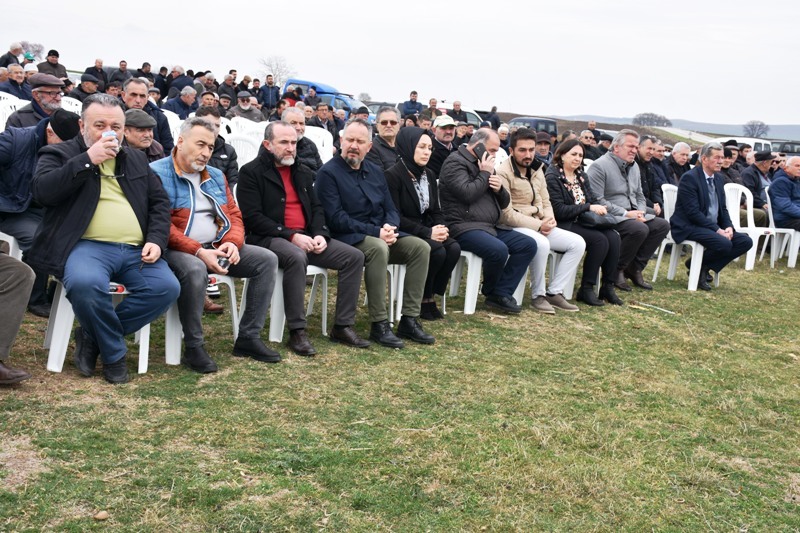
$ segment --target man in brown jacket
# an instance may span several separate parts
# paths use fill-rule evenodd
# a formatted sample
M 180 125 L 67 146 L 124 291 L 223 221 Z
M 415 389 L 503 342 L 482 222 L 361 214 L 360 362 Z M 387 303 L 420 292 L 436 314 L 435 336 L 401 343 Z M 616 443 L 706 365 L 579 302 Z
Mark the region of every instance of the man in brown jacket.
M 523 127 L 512 134 L 510 142 L 511 155 L 495 170 L 510 194 L 511 202 L 502 212 L 500 222 L 534 239 L 537 244 L 537 252 L 530 264 L 532 306 L 541 313 L 555 314 L 555 308 L 567 311 L 579 311 L 578 307 L 568 302 L 563 294 L 565 287 L 574 283 L 578 265 L 585 250 L 585 242 L 579 235 L 557 227 L 550 201 L 543 171 L 543 163 L 534 157 L 536 145 L 536 132 Z M 550 250 L 564 254 L 550 282 L 549 290 L 545 291 L 545 271 Z

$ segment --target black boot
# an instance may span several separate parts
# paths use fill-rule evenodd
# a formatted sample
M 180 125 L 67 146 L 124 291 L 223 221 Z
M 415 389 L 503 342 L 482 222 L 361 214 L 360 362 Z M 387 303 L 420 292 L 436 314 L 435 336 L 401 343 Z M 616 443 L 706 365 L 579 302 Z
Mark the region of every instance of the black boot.
M 590 283 L 583 283 L 580 288 L 578 292 L 576 297 L 577 301 L 583 302 L 591 306 L 604 306 L 605 304 L 602 300 L 597 297 L 594 291 L 594 285 Z
M 421 344 L 434 344 L 435 338 L 424 331 L 419 321 L 416 317 L 411 317 L 403 315 L 398 326 L 397 333 L 397 337 L 408 339 Z
M 615 291 L 614 284 L 610 283 L 604 282 L 601 286 L 599 293 L 599 297 L 607 301 L 611 304 L 620 306 L 624 305 L 624 301 L 620 299 L 617 295 Z

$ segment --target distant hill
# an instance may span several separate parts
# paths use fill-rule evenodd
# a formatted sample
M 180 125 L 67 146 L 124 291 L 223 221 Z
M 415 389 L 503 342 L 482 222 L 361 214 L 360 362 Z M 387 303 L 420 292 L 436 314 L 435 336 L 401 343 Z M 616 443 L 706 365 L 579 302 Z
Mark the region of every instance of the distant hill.
M 683 119 L 670 119 L 674 127 L 694 131 L 720 135 L 743 136 L 742 125 L 732 124 L 721 124 L 697 122 Z M 772 125 L 770 123 L 769 139 L 780 139 L 793 140 L 800 139 L 800 124 Z M 578 115 L 576 116 L 561 116 L 556 118 L 573 121 L 585 121 L 592 120 L 612 124 L 632 124 L 633 117 L 609 117 L 593 115 Z

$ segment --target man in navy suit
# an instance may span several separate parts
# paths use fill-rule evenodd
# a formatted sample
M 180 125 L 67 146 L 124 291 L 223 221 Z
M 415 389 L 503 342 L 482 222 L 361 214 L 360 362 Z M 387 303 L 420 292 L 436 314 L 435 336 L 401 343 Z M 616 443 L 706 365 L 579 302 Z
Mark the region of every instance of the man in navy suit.
M 700 164 L 682 176 L 679 183 L 675 210 L 670 220 L 672 235 L 675 241 L 679 243 L 685 240 L 694 240 L 705 247 L 701 272 L 698 288 L 702 290 L 712 290 L 707 279 L 709 269 L 718 272 L 734 259 L 746 253 L 754 244 L 749 236 L 734 231 L 726 205 L 723 176 L 719 173 L 724 157 L 722 144 L 711 141 L 703 146 L 700 153 Z

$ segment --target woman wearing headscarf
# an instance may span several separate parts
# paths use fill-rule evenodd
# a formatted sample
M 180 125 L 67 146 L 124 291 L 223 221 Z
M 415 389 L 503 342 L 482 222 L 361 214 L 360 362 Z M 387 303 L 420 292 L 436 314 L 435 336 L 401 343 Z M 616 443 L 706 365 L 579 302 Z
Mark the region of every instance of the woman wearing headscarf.
M 436 175 L 426 167 L 432 152 L 432 138 L 420 127 L 403 127 L 396 137 L 396 148 L 400 160 L 385 173 L 394 204 L 400 215 L 400 225 L 399 230 L 424 239 L 429 243 L 431 250 L 428 273 L 423 295 L 420 318 L 430 320 L 444 318 L 435 303 L 434 294 L 443 295 L 452 271 L 460 258 L 460 247 L 454 239 L 450 238 L 448 229 L 444 224 L 444 218 L 440 209 Z

